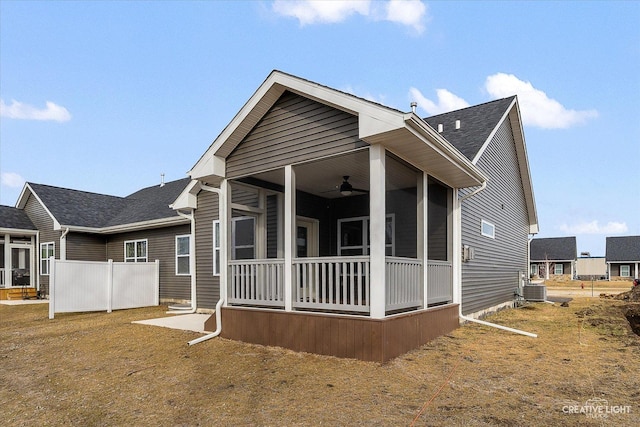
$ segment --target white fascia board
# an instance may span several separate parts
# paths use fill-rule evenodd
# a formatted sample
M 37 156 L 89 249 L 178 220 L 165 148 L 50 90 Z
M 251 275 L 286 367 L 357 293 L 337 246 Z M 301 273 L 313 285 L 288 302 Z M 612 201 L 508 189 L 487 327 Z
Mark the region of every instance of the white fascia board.
M 444 157 L 475 181 L 476 185 L 481 185 L 489 179 L 458 150 L 441 135 L 419 117 L 413 113 L 407 113 L 405 121 L 407 127 L 411 130 L 417 131 L 424 141 L 437 151 Z
M 53 229 L 58 230 L 62 229 L 61 225 L 46 206 L 35 192 L 28 183 L 26 183 L 18 199 L 16 206 L 18 208 L 23 209 L 26 205 L 29 194 L 33 195 L 45 211 L 49 216 L 53 222 Z
M 119 225 L 101 228 L 88 227 L 67 225 L 63 225 L 61 228 L 69 229 L 69 231 L 75 232 L 99 234 L 114 234 L 132 231 L 165 227 L 175 225 L 188 224 L 189 220 L 179 216 L 174 217 L 152 220 L 135 223 Z
M 38 234 L 38 230 L 23 229 L 7 228 L 0 227 L 0 235 L 6 235 L 4 234 L 13 235 L 27 235 L 34 236 Z
M 192 209 L 197 209 L 197 195 L 200 190 L 199 180 L 192 180 L 170 206 L 173 210 Z

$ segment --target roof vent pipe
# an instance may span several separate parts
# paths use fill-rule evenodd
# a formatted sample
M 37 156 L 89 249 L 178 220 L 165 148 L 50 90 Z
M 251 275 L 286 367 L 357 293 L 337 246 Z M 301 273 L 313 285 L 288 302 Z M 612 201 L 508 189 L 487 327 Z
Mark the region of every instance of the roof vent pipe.
M 443 132 L 443 124 L 438 124 L 438 132 L 441 133 Z
M 161 176 L 161 180 L 160 187 L 164 187 L 165 183 L 165 175 L 166 174 L 162 173 L 159 175 Z
M 412 113 L 416 113 L 417 102 L 413 101 L 413 103 L 412 101 L 410 105 L 411 107 Z
M 460 120 L 456 120 L 455 123 L 455 128 L 456 130 L 460 129 L 461 125 L 461 124 Z

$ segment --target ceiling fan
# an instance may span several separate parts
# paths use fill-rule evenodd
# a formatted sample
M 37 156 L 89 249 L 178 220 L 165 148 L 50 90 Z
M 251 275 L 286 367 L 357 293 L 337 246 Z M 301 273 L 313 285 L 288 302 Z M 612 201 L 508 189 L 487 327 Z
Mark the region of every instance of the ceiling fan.
M 352 194 L 354 192 L 369 193 L 369 191 L 364 189 L 353 188 L 353 186 L 348 181 L 350 176 L 343 176 L 343 181 L 339 187 L 339 189 L 340 193 L 344 196 L 348 196 Z

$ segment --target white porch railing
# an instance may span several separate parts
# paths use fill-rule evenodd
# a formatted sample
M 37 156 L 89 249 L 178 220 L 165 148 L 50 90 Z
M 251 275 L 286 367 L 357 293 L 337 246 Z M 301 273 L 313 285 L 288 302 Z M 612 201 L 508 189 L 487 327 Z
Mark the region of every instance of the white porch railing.
M 369 312 L 370 296 L 369 256 L 354 256 L 352 257 L 328 257 L 298 258 L 293 261 L 294 269 L 294 278 L 296 282 L 293 293 L 293 307 L 298 308 L 333 310 L 356 312 Z
M 258 260 L 235 260 L 229 261 L 229 267 L 230 271 L 229 282 L 228 302 L 232 304 L 244 304 L 265 306 L 284 307 L 284 259 L 260 259 Z
M 366 256 L 350 256 L 348 257 L 313 257 L 297 258 L 293 260 L 293 273 L 292 308 L 299 309 L 324 310 L 363 313 L 369 313 L 370 305 L 370 258 Z M 255 260 L 234 260 L 229 262 L 228 302 L 233 305 L 247 305 L 284 308 L 284 259 L 257 259 Z M 386 302 L 385 307 L 387 312 L 423 306 L 423 293 L 422 276 L 423 262 L 417 259 L 396 257 L 386 257 Z M 452 301 L 452 264 L 448 262 L 430 260 L 427 265 L 428 271 L 428 304 L 438 304 Z
M 392 257 L 386 256 L 386 310 L 391 311 L 422 306 L 423 305 L 422 266 L 422 261 L 417 259 L 409 258 Z
M 427 304 L 436 304 L 450 302 L 453 300 L 452 274 L 453 270 L 451 262 L 443 261 L 427 260 L 427 278 L 428 282 L 427 299 Z

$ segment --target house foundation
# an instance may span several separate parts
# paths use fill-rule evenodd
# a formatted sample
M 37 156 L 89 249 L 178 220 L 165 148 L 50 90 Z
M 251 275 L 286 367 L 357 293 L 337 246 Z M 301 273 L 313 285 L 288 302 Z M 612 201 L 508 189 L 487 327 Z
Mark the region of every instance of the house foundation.
M 222 327 L 221 337 L 248 343 L 287 348 L 295 351 L 384 363 L 411 350 L 418 348 L 439 336 L 449 333 L 459 326 L 458 304 L 448 304 L 443 306 L 391 316 L 381 319 L 374 319 L 358 316 L 324 314 L 320 313 L 289 312 L 240 307 L 225 307 L 221 309 Z M 205 323 L 205 330 L 216 330 L 215 315 Z

